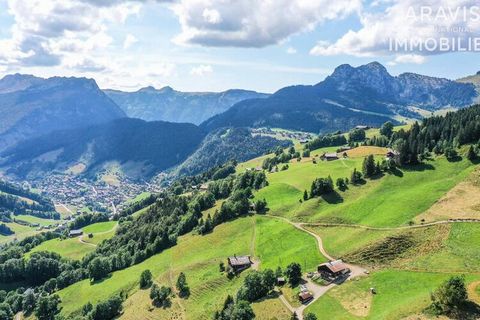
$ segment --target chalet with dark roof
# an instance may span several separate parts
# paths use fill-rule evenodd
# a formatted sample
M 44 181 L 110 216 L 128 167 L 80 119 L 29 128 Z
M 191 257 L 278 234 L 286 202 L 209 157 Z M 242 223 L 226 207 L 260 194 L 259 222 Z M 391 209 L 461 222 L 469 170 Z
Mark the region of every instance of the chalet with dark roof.
M 239 272 L 244 270 L 248 268 L 252 265 L 252 260 L 251 262 L 250 256 L 238 256 L 234 255 L 233 257 L 229 257 L 228 259 L 228 263 L 231 268 L 236 272 Z
M 330 261 L 326 263 L 319 265 L 317 269 L 319 274 L 325 279 L 332 280 L 338 278 L 338 277 L 348 275 L 350 272 L 350 270 L 345 263 L 341 260 L 336 260 L 334 261 Z

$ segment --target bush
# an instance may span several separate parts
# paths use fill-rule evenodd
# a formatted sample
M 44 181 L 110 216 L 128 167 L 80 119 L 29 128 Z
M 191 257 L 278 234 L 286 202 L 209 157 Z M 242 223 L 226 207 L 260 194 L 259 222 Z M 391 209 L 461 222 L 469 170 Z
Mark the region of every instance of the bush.
M 147 269 L 142 272 L 140 278 L 140 288 L 149 288 L 152 284 L 152 275 L 151 271 Z
M 459 276 L 454 276 L 449 279 L 442 284 L 431 296 L 432 303 L 431 307 L 437 315 L 444 314 L 448 315 L 456 311 L 462 307 L 467 302 L 468 296 L 465 284 L 464 278 Z

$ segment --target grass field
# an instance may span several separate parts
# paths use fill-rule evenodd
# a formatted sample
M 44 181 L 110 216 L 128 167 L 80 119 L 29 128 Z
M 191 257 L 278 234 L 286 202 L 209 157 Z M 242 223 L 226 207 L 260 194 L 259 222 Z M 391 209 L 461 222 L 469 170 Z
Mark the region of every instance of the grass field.
M 27 255 L 28 257 L 32 252 L 47 251 L 55 252 L 64 257 L 72 259 L 79 260 L 89 253 L 95 250 L 94 246 L 80 242 L 79 238 L 57 239 L 59 238 L 50 240 L 44 242 L 32 249 Z M 82 229 L 84 232 L 83 241 L 96 245 L 97 245 L 104 240 L 110 238 L 114 235 L 115 229 L 117 222 L 113 221 L 106 222 L 103 222 L 90 225 Z M 90 238 L 86 235 L 90 233 L 94 234 L 92 238 Z
M 48 240 L 33 248 L 26 256 L 30 256 L 32 253 L 42 251 L 48 251 L 55 252 L 66 258 L 74 259 L 79 260 L 88 253 L 91 252 L 95 249 L 94 247 L 80 242 L 78 238 L 68 238 L 63 240 L 58 238 L 56 239 Z
M 314 238 L 282 221 L 260 216 L 253 216 L 238 219 L 221 225 L 215 228 L 214 232 L 205 236 L 187 235 L 180 238 L 178 245 L 127 269 L 113 273 L 110 278 L 92 285 L 87 280 L 77 283 L 59 292 L 63 302 L 63 313 L 68 314 L 80 308 L 88 301 L 96 302 L 105 299 L 116 292 L 123 290 L 130 291 L 130 298 L 125 302 L 126 310 L 123 319 L 138 319 L 138 317 L 147 319 L 170 318 L 165 315 L 181 313 L 186 319 L 210 319 L 213 312 L 221 306 L 227 294 L 235 294 L 241 284 L 243 275 L 239 278 L 229 281 L 224 274 L 219 272 L 219 263 L 234 254 L 240 255 L 249 254 L 261 259 L 260 268 L 275 268 L 279 265 L 284 267 L 289 261 L 304 260 L 309 269 L 325 259 L 319 255 Z M 145 292 L 137 289 L 139 274 L 146 269 L 150 269 L 159 284 L 167 284 L 173 286 L 179 273 L 185 271 L 192 294 L 189 299 L 180 301 L 182 308 L 173 301 L 172 310 L 150 309 L 150 303 Z M 281 233 L 286 242 L 278 247 L 275 242 Z M 275 301 L 271 306 L 268 302 L 268 308 L 278 309 L 280 305 Z M 295 244 L 287 249 L 287 243 Z
M 307 312 L 311 312 L 317 315 L 318 319 L 403 319 L 410 315 L 422 312 L 430 303 L 430 293 L 452 274 L 442 273 L 414 272 L 395 270 L 384 270 L 373 273 L 369 276 L 356 281 L 350 281 L 333 289 L 313 304 L 307 308 Z M 360 316 L 359 306 L 364 308 L 368 307 L 369 311 L 366 316 Z M 467 276 L 467 281 L 470 282 L 480 277 L 480 276 Z M 372 296 L 368 290 L 374 287 L 378 293 Z
M 16 239 L 19 240 L 26 238 L 26 237 L 34 235 L 39 233 L 40 231 L 37 230 L 37 228 L 33 228 L 28 226 L 21 225 L 13 222 L 11 223 L 4 223 L 15 233 L 12 235 L 7 236 L 1 235 L 0 236 L 0 244 L 8 242 Z
M 265 198 L 270 209 L 269 213 L 307 222 L 330 222 L 368 225 L 373 226 L 395 226 L 404 225 L 429 208 L 447 192 L 471 173 L 474 167 L 469 161 L 449 162 L 442 157 L 436 159 L 425 164 L 403 169 L 395 174 L 387 174 L 383 177 L 373 180 L 368 180 L 366 184 L 358 186 L 351 186 L 344 192 L 340 191 L 322 198 L 316 198 L 302 202 L 303 190 L 309 190 L 313 178 L 331 175 L 334 180 L 339 177 L 349 177 L 353 168 L 361 169 L 363 155 L 374 151 L 365 149 L 363 153 L 356 151 L 357 157 L 314 164 L 310 162 L 291 163 L 289 170 L 268 174 L 269 186 L 258 191 L 255 196 L 260 199 Z
M 49 219 L 45 219 L 29 215 L 16 215 L 18 216 L 14 216 L 14 218 L 25 221 L 31 223 L 38 223 L 40 226 L 55 225 L 59 224 L 63 221 L 59 220 Z

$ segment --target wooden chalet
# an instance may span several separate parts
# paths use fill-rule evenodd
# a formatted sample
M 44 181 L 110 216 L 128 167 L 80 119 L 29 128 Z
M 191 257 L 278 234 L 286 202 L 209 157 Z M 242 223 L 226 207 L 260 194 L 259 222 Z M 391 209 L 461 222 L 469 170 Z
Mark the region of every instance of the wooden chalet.
M 79 229 L 77 230 L 70 230 L 69 235 L 69 237 L 74 237 L 81 236 L 83 233 L 83 231 Z
M 308 291 L 301 291 L 298 296 L 301 303 L 306 303 L 312 300 L 313 299 L 313 295 Z
M 322 160 L 331 161 L 340 159 L 339 158 L 337 153 L 324 153 L 321 157 Z
M 228 263 L 231 268 L 236 272 L 239 272 L 244 270 L 250 267 L 252 264 L 250 257 L 251 256 L 238 256 L 238 258 L 235 254 L 233 257 L 229 257 L 228 259 Z
M 331 280 L 337 278 L 341 276 L 344 276 L 350 273 L 350 270 L 342 260 L 337 260 L 333 261 L 330 261 L 326 263 L 319 265 L 317 269 L 319 274 L 325 279 Z

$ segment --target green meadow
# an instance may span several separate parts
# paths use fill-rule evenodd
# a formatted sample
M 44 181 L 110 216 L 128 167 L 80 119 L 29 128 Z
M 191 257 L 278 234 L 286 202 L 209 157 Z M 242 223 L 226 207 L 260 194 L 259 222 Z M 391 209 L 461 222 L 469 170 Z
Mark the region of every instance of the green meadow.
M 318 300 L 307 308 L 305 312 L 312 312 L 320 319 L 403 319 L 416 314 L 420 314 L 430 303 L 430 294 L 444 281 L 453 274 L 444 273 L 416 272 L 386 269 L 381 271 L 371 273 L 368 277 L 364 277 L 354 281 L 349 281 L 329 291 Z M 479 279 L 479 275 L 466 277 L 467 282 Z M 376 294 L 370 294 L 370 288 L 375 288 Z M 408 319 L 417 319 L 413 317 Z
M 220 307 L 228 294 L 234 294 L 241 284 L 244 275 L 229 281 L 225 274 L 219 272 L 219 262 L 226 262 L 226 257 L 234 255 L 252 255 L 255 260 L 260 260 L 260 268 L 274 268 L 285 265 L 292 261 L 301 260 L 310 270 L 326 259 L 319 255 L 315 239 L 285 222 L 263 216 L 251 216 L 242 218 L 217 226 L 213 232 L 204 236 L 189 234 L 180 238 L 176 246 L 152 257 L 141 263 L 121 271 L 114 272 L 109 278 L 93 284 L 85 280 L 59 291 L 63 306 L 62 313 L 67 315 L 78 310 L 89 301 L 95 303 L 121 291 L 129 292 L 129 298 L 125 303 L 126 307 L 125 318 L 162 318 L 163 309 L 148 311 L 151 305 L 147 294 L 138 288 L 138 282 L 141 271 L 150 269 L 158 283 L 173 286 L 179 273 L 185 271 L 192 294 L 188 299 L 180 301 L 183 307 L 177 310 L 188 318 L 196 319 L 204 317 L 210 318 L 214 311 Z M 277 239 L 281 235 L 285 241 L 279 244 Z M 274 302 L 272 308 L 283 305 Z
M 90 245 L 85 244 L 80 242 L 78 238 L 73 238 L 61 239 L 57 238 L 57 239 L 48 240 L 35 247 L 27 253 L 27 257 L 31 255 L 32 253 L 42 251 L 48 251 L 57 253 L 63 257 L 72 259 L 79 260 L 84 256 L 95 249 L 95 247 Z

